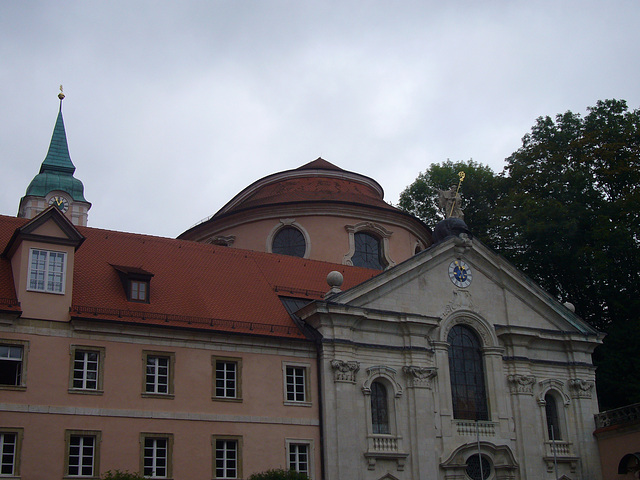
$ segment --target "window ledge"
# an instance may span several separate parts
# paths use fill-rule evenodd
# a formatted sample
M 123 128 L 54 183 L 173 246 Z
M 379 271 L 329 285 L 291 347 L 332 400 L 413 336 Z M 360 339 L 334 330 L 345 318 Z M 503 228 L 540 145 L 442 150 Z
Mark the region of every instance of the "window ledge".
M 30 288 L 26 288 L 27 291 L 30 292 L 47 294 L 58 295 L 65 295 L 65 292 L 59 292 L 43 290 L 34 289 Z
M 213 401 L 227 402 L 234 403 L 242 403 L 243 399 L 242 398 L 222 397 L 212 396 L 211 399 Z
M 68 388 L 68 393 L 72 394 L 91 395 L 95 395 L 99 396 L 104 394 L 104 391 L 102 390 L 79 389 L 70 388 L 69 390 Z
M 26 391 L 27 388 L 26 385 L 0 385 L 0 390 L 19 391 Z
M 152 393 L 144 392 L 140 395 L 144 398 L 149 398 L 168 399 L 172 400 L 175 398 L 175 394 Z
M 285 406 L 304 407 L 310 407 L 312 406 L 312 402 L 303 402 L 289 401 L 285 401 L 284 404 Z

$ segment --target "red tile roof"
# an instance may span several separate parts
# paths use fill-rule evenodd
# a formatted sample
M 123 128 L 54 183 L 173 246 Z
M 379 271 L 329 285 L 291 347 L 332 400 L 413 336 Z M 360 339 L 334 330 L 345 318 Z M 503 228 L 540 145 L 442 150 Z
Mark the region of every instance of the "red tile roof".
M 76 227 L 86 240 L 76 252 L 72 304 L 72 317 L 87 318 L 169 326 L 210 329 L 230 332 L 304 338 L 282 305 L 278 295 L 319 299 L 330 289 L 326 282 L 326 275 L 333 270 L 341 271 L 345 278 L 343 289 L 352 287 L 376 275 L 378 271 L 280 255 L 249 251 L 187 241 L 84 227 Z M 143 270 L 153 274 L 150 284 L 150 304 L 128 302 L 117 271 L 113 265 Z M 9 260 L 3 257 L 0 261 L 0 298 L 16 299 Z M 13 232 L 28 220 L 0 216 L 0 251 L 4 249 Z
M 266 185 L 259 189 L 237 206 L 235 210 L 242 210 L 264 205 L 272 205 L 286 203 L 317 202 L 336 202 L 372 206 L 389 210 L 398 211 L 393 207 L 387 204 L 371 186 L 344 178 L 315 177 L 284 179 L 280 182 Z

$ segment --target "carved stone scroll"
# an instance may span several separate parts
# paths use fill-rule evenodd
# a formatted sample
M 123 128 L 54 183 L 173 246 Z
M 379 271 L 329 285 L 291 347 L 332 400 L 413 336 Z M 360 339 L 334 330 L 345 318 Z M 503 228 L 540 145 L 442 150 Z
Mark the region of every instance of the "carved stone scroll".
M 356 375 L 360 368 L 360 363 L 355 361 L 346 361 L 334 359 L 330 364 L 334 371 L 334 382 L 342 382 L 355 383 L 356 379 Z
M 592 380 L 587 380 L 575 378 L 569 380 L 569 387 L 571 394 L 572 398 L 592 398 L 592 393 L 596 383 Z
M 518 374 L 514 374 L 507 377 L 511 394 L 522 394 L 533 395 L 533 387 L 536 381 L 535 376 Z
M 408 379 L 406 384 L 410 388 L 425 388 L 432 389 L 432 379 L 437 375 L 437 368 L 433 367 L 405 366 L 404 365 L 403 370 Z

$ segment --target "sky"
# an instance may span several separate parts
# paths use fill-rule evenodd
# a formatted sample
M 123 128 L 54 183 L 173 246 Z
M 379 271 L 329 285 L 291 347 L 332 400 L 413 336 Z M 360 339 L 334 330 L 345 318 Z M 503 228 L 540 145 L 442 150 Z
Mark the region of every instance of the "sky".
M 0 107 L 0 162 L 4 179 L 0 195 L 0 214 L 16 216 L 19 202 L 46 155 L 59 107 L 59 84 L 64 88 L 63 112 L 70 153 L 90 203 L 89 226 L 101 228 L 174 237 L 217 211 L 245 187 L 266 175 L 295 168 L 321 157 L 342 168 L 374 178 L 385 188 L 385 201 L 397 205 L 399 194 L 433 163 L 473 159 L 499 172 L 539 116 L 552 116 L 569 110 L 584 115 L 599 99 L 625 99 L 631 109 L 640 108 L 640 0 L 466 1 L 397 0 L 321 1 L 292 0 L 16 1 L 0 1 L 0 79 L 4 97 Z

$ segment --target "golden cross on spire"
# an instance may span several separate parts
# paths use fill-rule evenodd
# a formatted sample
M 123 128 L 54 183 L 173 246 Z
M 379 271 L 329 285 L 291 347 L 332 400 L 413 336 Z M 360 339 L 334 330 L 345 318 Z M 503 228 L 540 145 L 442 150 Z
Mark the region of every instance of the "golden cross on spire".
M 60 93 L 58 94 L 58 98 L 62 101 L 65 97 L 65 96 L 63 92 L 63 87 L 61 84 L 59 88 L 60 89 Z

